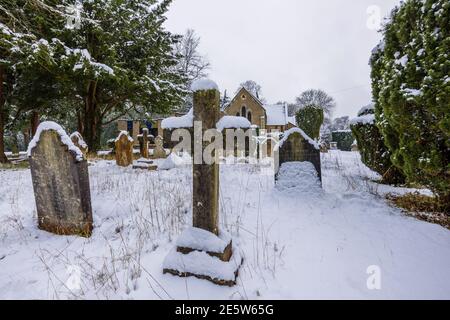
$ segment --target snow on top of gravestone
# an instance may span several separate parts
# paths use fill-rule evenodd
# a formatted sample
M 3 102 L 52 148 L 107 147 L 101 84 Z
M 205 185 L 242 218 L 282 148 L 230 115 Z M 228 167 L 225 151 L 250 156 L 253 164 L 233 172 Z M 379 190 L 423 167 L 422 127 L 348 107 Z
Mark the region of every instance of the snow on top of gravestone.
M 215 90 L 219 91 L 219 88 L 217 84 L 213 81 L 209 79 L 203 78 L 205 79 L 200 79 L 196 81 L 191 85 L 191 89 L 193 92 L 211 90 Z
M 115 142 L 119 141 L 122 136 L 125 135 L 126 135 L 128 139 L 130 142 L 134 142 L 134 139 L 130 136 L 128 131 L 123 130 L 121 131 L 120 132 L 118 136 L 115 140 Z
M 60 125 L 55 122 L 51 121 L 46 121 L 41 123 L 40 123 L 35 134 L 33 138 L 29 143 L 27 153 L 28 157 L 31 157 L 31 154 L 34 147 L 36 147 L 42 133 L 43 132 L 52 130 L 57 132 L 60 137 L 62 143 L 67 146 L 69 150 L 75 153 L 77 161 L 82 161 L 84 158 L 83 154 L 79 148 L 75 146 L 71 139 L 66 132 Z
M 164 129 L 168 129 L 185 128 L 189 128 L 193 127 L 194 116 L 193 115 L 193 108 L 191 108 L 187 114 L 179 117 L 171 117 L 164 119 L 161 123 L 161 128 Z
M 73 132 L 70 136 L 71 139 L 76 138 L 77 138 L 78 142 L 78 143 L 82 148 L 86 148 L 88 147 L 81 134 L 77 131 Z
M 295 133 L 299 133 L 308 143 L 312 145 L 315 149 L 320 150 L 320 148 L 317 142 L 310 138 L 302 129 L 298 128 L 292 128 L 284 132 L 283 137 L 279 142 L 277 147 L 276 145 L 276 150 L 277 150 L 282 147 L 285 141 L 287 141 L 287 140 L 291 134 Z
M 176 245 L 179 247 L 190 248 L 196 250 L 211 252 L 215 252 L 219 253 L 224 251 L 231 241 L 231 237 L 228 233 L 220 232 L 219 236 L 205 230 L 198 228 L 190 227 L 185 229 L 178 239 L 177 238 Z
M 375 121 L 375 115 L 373 114 L 367 114 L 355 118 L 350 121 L 350 125 L 354 125 L 363 124 L 361 125 L 368 124 L 373 124 Z
M 242 256 L 240 252 L 237 248 L 233 248 L 233 254 L 229 262 L 225 262 L 216 257 L 212 257 L 205 252 L 199 251 L 195 251 L 185 254 L 177 252 L 175 248 L 170 251 L 163 263 L 163 269 L 177 270 L 182 273 L 189 273 L 207 276 L 213 279 L 218 279 L 228 281 L 236 281 L 236 270 L 242 261 Z
M 233 128 L 239 128 L 246 129 L 251 127 L 251 123 L 250 122 L 247 118 L 238 116 L 224 116 L 216 123 L 216 127 L 220 132 L 224 130 L 224 129 Z

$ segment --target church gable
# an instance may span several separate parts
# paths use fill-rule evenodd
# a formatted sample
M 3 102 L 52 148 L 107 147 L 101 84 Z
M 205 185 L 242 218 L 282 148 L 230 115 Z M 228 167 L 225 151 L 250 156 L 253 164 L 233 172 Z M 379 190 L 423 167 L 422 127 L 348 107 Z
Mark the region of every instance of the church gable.
M 228 106 L 224 110 L 227 115 L 236 116 L 241 116 L 247 118 L 252 124 L 259 127 L 263 126 L 262 122 L 265 121 L 266 114 L 263 105 L 259 99 L 255 97 L 248 91 L 244 88 L 241 88 L 236 95 L 232 100 Z

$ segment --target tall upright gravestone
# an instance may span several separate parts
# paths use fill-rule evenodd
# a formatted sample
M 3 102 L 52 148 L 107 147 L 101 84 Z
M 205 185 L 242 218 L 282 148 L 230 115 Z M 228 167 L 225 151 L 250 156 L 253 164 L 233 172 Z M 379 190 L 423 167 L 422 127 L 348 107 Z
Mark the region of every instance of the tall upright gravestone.
M 206 279 L 218 285 L 235 286 L 239 268 L 242 263 L 242 258 L 239 251 L 233 246 L 231 236 L 219 229 L 219 164 L 217 160 L 212 163 L 206 163 L 203 158 L 205 148 L 211 143 L 203 140 L 205 131 L 211 129 L 215 130 L 220 116 L 219 104 L 220 94 L 215 83 L 206 79 L 202 79 L 193 84 L 192 89 L 194 97 L 194 140 L 193 173 L 193 227 L 186 229 L 176 241 L 176 247 L 165 259 L 163 265 L 163 272 L 183 277 L 193 276 L 202 279 Z M 202 127 L 201 131 L 198 127 L 200 123 Z
M 140 154 L 142 158 L 149 158 L 149 149 L 148 151 L 149 145 L 149 132 L 147 128 L 145 128 L 142 130 L 142 134 L 138 136 L 140 148 Z
M 119 166 L 126 167 L 132 165 L 133 161 L 133 144 L 134 140 L 131 137 L 127 131 L 121 131 L 119 135 L 115 141 L 115 152 L 116 164 Z
M 61 126 L 53 122 L 41 122 L 33 139 L 29 144 L 28 151 L 38 218 L 39 228 L 59 235 L 78 235 L 88 237 L 92 234 L 93 224 L 88 169 L 88 165 L 80 149 L 76 147 Z

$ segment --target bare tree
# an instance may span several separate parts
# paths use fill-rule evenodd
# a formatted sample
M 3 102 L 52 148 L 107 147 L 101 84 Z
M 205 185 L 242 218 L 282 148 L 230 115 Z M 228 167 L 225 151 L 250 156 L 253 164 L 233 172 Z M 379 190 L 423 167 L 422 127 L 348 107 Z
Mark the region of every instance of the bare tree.
M 331 118 L 332 113 L 336 105 L 334 98 L 329 95 L 324 91 L 319 89 L 310 89 L 302 92 L 300 96 L 296 98 L 297 109 L 309 106 L 313 106 L 324 110 L 324 113 L 327 118 Z
M 239 89 L 236 91 L 239 91 L 242 87 L 249 91 L 251 93 L 256 97 L 262 101 L 264 100 L 262 93 L 261 86 L 256 82 L 252 80 L 248 80 L 242 83 L 241 82 Z
M 179 67 L 188 78 L 188 85 L 190 86 L 191 83 L 196 80 L 207 76 L 207 72 L 210 67 L 210 64 L 207 58 L 199 53 L 198 49 L 200 42 L 200 37 L 196 35 L 195 31 L 191 29 L 188 29 L 183 36 L 180 42 L 178 42 L 175 48 L 176 52 L 180 58 L 179 59 Z

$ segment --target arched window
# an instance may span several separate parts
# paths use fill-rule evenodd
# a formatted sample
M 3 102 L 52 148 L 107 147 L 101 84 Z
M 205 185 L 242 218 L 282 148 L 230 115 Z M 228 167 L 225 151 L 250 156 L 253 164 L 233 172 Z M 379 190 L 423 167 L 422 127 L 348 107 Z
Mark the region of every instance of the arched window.
M 247 114 L 247 118 L 251 123 L 252 119 L 252 114 L 250 110 L 249 110 Z
M 246 110 L 246 107 L 244 106 L 242 106 L 241 110 L 241 114 L 244 118 L 247 113 Z

